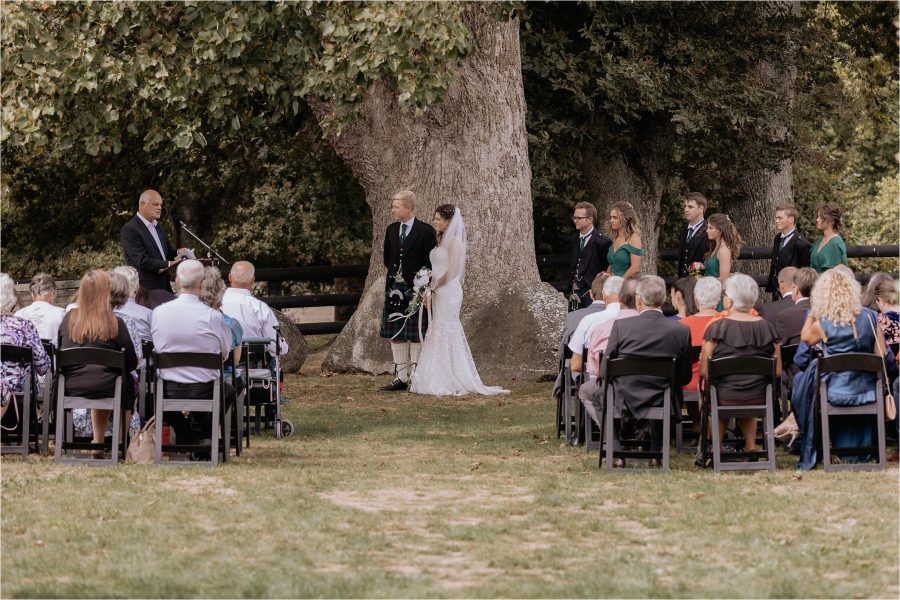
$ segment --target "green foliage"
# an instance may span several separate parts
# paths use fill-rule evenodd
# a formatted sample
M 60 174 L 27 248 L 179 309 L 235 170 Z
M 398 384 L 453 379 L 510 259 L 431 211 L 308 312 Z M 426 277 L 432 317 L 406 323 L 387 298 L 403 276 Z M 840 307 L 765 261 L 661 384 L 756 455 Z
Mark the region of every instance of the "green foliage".
M 336 126 L 352 116 L 370 86 L 382 79 L 394 87 L 399 104 L 420 110 L 440 97 L 453 79 L 452 65 L 467 54 L 472 38 L 461 18 L 462 5 L 454 3 L 227 2 L 145 3 L 21 3 L 3 3 L 3 118 L 0 140 L 12 145 L 50 145 L 62 149 L 75 147 L 91 155 L 120 152 L 128 140 L 140 139 L 146 151 L 161 149 L 178 152 L 196 146 L 237 144 L 288 121 L 300 112 L 303 96 L 310 95 L 335 103 L 335 113 L 327 120 Z

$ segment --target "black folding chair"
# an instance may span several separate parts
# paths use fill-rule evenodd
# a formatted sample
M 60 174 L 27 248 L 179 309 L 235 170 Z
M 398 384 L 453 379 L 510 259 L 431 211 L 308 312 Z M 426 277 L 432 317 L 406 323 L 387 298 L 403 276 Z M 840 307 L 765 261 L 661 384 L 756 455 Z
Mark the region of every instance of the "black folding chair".
M 583 402 L 581 410 L 583 426 L 585 449 L 587 453 L 601 449 L 602 440 L 601 429 L 593 420 L 590 415 L 583 407 Z M 587 377 L 587 361 L 589 348 L 585 346 L 583 356 L 585 357 L 584 368 L 584 377 Z M 598 364 L 602 364 L 604 352 L 598 353 Z M 602 385 L 602 381 L 598 376 L 598 385 Z
M 42 339 L 42 345 L 50 360 L 50 366 L 44 377 L 38 401 L 41 409 L 40 416 L 41 433 L 39 450 L 45 456 L 49 455 L 49 442 L 51 435 L 55 430 L 55 404 L 53 396 L 53 392 L 57 370 L 56 365 L 56 350 L 51 341 Z
M 668 470 L 670 466 L 670 452 L 672 405 L 672 396 L 676 391 L 676 358 L 606 358 L 600 373 L 604 377 L 602 419 L 604 430 L 601 435 L 599 464 L 602 468 L 604 453 L 603 444 L 605 439 L 606 469 L 611 472 L 614 468 L 613 463 L 616 458 L 653 459 L 662 459 L 661 469 L 639 468 L 628 467 L 614 470 L 621 471 L 631 471 L 654 472 Z M 648 412 L 646 419 L 663 421 L 662 451 L 644 450 L 615 450 L 616 442 L 623 442 L 633 445 L 646 446 L 651 444 L 651 440 L 620 440 L 615 435 L 614 420 L 623 416 L 628 408 L 616 401 L 614 381 L 622 376 L 635 376 L 656 377 L 669 380 L 664 393 L 662 406 L 653 407 Z
M 59 369 L 57 392 L 55 453 L 55 463 L 84 464 L 95 466 L 116 466 L 120 453 L 124 459 L 126 425 L 121 403 L 123 381 L 131 385 L 131 379 L 126 374 L 124 351 L 88 347 L 60 350 L 57 354 L 57 365 Z M 90 443 L 76 442 L 74 438 L 71 411 L 77 409 L 96 410 L 111 410 L 113 417 L 113 428 L 108 459 L 83 458 L 69 453 L 78 450 L 106 450 L 106 443 Z M 67 367 L 83 366 L 90 365 L 116 369 L 119 373 L 116 378 L 113 396 L 101 398 L 87 398 L 67 395 L 64 372 Z
M 31 348 L 8 344 L 1 344 L 0 349 L 0 356 L 3 362 L 23 365 L 27 371 L 22 392 L 12 392 L 11 404 L 7 411 L 7 416 L 11 412 L 17 416 L 17 424 L 9 430 L 5 425 L 2 429 L 2 442 L 0 442 L 0 454 L 21 454 L 24 461 L 28 457 L 31 432 L 37 430 L 34 392 L 36 385 L 33 361 L 33 353 Z M 4 415 L 7 420 L 11 418 Z
M 709 361 L 709 369 L 707 377 L 707 386 L 710 403 L 712 432 L 713 458 L 713 465 L 716 472 L 727 470 L 760 470 L 767 469 L 771 472 L 775 472 L 774 414 L 773 414 L 776 362 L 774 357 L 758 357 L 747 356 L 714 359 Z M 732 418 L 763 418 L 765 452 L 735 452 L 723 453 L 721 448 L 719 418 L 726 420 Z M 718 384 L 722 377 L 740 374 L 765 376 L 767 380 L 764 404 L 755 405 L 723 406 L 719 404 L 718 393 Z M 725 458 L 738 459 L 732 462 L 723 462 Z M 765 461 L 758 460 L 765 457 Z
M 886 463 L 886 450 L 884 408 L 884 382 L 883 357 L 868 353 L 848 353 L 820 358 L 817 362 L 818 382 L 816 388 L 817 404 L 820 414 L 824 469 L 828 472 L 832 471 L 855 470 L 860 471 L 885 469 Z M 876 377 L 876 399 L 874 403 L 857 406 L 841 406 L 833 405 L 828 402 L 827 384 L 823 375 L 846 371 L 873 373 Z M 831 438 L 830 417 L 867 415 L 876 418 L 876 447 L 837 448 L 831 448 Z M 877 463 L 850 463 L 832 464 L 831 459 L 832 455 L 839 456 L 866 454 L 877 453 Z
M 691 453 L 693 450 L 685 445 L 685 441 L 691 441 L 699 439 L 699 434 L 695 433 L 693 429 L 695 425 L 691 419 L 686 418 L 683 413 L 681 422 L 675 422 L 676 451 L 679 453 Z M 683 410 L 688 403 L 696 403 L 698 407 L 698 414 L 701 398 L 701 393 L 699 390 L 695 391 L 682 390 L 683 397 L 682 404 Z M 699 362 L 702 346 L 691 346 L 691 360 L 693 365 Z
M 223 384 L 223 364 L 222 355 L 215 353 L 199 353 L 175 352 L 173 353 L 154 353 L 154 361 L 156 368 L 155 413 L 158 423 L 163 420 L 165 412 L 172 412 L 211 413 L 210 447 L 199 444 L 162 444 L 162 435 L 157 435 L 155 441 L 155 461 L 158 464 L 208 466 L 218 466 L 220 436 L 223 443 L 222 460 L 227 461 L 230 451 L 230 423 L 232 406 L 227 410 L 223 410 L 224 395 Z M 213 392 L 210 398 L 180 398 L 167 396 L 165 390 L 165 377 L 161 370 L 186 367 L 218 370 L 218 375 L 213 381 Z M 161 454 L 165 452 L 177 452 L 210 453 L 210 461 L 171 461 L 163 462 Z
M 139 373 L 138 412 L 142 422 L 146 423 L 153 414 L 155 400 L 155 367 L 153 359 L 154 349 L 153 342 L 149 340 L 144 340 L 141 342 L 144 365 Z

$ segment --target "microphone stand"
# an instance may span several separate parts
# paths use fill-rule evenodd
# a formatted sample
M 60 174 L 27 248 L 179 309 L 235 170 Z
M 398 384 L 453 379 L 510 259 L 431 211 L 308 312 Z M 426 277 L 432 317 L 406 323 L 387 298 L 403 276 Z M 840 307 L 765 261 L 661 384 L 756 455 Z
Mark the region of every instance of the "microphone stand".
M 189 229 L 184 222 L 179 220 L 178 222 L 181 228 L 204 247 L 207 251 L 207 257 L 211 258 L 213 255 L 226 265 L 230 265 L 231 263 L 223 258 L 218 252 L 207 244 Z

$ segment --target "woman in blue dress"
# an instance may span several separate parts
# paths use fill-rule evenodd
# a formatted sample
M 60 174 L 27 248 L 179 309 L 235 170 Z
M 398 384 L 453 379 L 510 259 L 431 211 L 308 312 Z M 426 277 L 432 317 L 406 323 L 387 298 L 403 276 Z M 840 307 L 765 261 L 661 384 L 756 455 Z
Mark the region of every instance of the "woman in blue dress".
M 810 346 L 819 345 L 825 356 L 854 352 L 885 354 L 884 339 L 877 327 L 875 312 L 861 305 L 861 288 L 849 268 L 839 266 L 825 272 L 817 279 L 811 295 L 811 309 L 801 332 L 801 341 Z M 799 429 L 801 458 L 798 467 L 805 470 L 813 469 L 817 461 L 817 450 L 814 443 L 815 417 L 815 387 L 818 379 L 815 360 L 795 377 L 792 402 Z M 828 374 L 825 379 L 828 393 L 828 400 L 831 405 L 858 406 L 875 402 L 877 379 L 875 373 L 848 371 Z M 845 417 L 831 424 L 832 446 L 836 448 L 872 446 L 873 424 L 870 419 Z M 843 460 L 863 460 L 867 457 L 844 456 Z
M 624 202 L 617 202 L 610 207 L 609 214 L 609 231 L 612 242 L 607 255 L 609 266 L 608 271 L 614 275 L 622 277 L 639 274 L 643 252 L 639 229 L 639 222 L 634 208 L 631 204 Z

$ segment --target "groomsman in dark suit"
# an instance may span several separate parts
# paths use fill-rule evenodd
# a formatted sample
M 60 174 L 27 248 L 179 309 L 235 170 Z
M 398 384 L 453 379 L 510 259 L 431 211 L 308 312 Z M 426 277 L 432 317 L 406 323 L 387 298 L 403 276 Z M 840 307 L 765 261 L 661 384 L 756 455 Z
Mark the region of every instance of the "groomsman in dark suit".
M 596 207 L 592 203 L 582 202 L 575 205 L 573 217 L 576 231 L 572 236 L 568 287 L 566 293 L 569 298 L 569 311 L 585 308 L 591 305 L 590 290 L 595 277 L 609 267 L 608 254 L 612 241 L 596 229 L 597 217 Z
M 642 358 L 676 358 L 676 383 L 679 387 L 687 384 L 692 379 L 691 346 L 691 336 L 688 328 L 664 316 L 661 309 L 666 297 L 666 285 L 659 276 L 643 275 L 637 285 L 636 303 L 640 316 L 616 321 L 612 327 L 604 357 L 604 362 L 619 357 Z M 636 375 L 615 378 L 614 385 L 616 401 L 624 404 L 636 419 L 645 419 L 650 408 L 662 405 L 664 393 L 671 383 L 665 378 Z M 662 421 L 651 421 L 652 450 L 657 450 L 661 447 Z M 673 396 L 673 414 L 681 415 L 681 398 Z M 624 467 L 624 461 L 618 458 L 614 467 Z M 616 407 L 606 407 L 610 410 L 621 408 L 621 404 Z M 605 365 L 600 372 L 605 373 Z
M 163 204 L 160 194 L 154 190 L 146 190 L 140 195 L 138 213 L 121 228 L 121 241 L 126 264 L 137 269 L 141 286 L 148 292 L 160 289 L 172 292 L 169 274 L 166 269 L 179 261 L 179 256 L 185 249 L 176 250 L 169 241 L 164 230 L 159 221 Z
M 698 192 L 691 192 L 684 198 L 684 214 L 687 224 L 680 234 L 679 243 L 678 266 L 678 277 L 686 277 L 691 264 L 698 262 L 703 263 L 705 255 L 708 249 L 707 224 L 704 215 L 707 205 L 707 201 L 704 195 Z
M 787 266 L 799 268 L 808 267 L 810 262 L 811 245 L 796 228 L 796 221 L 798 214 L 795 206 L 788 204 L 776 206 L 774 220 L 778 233 L 774 239 L 770 269 L 766 290 L 771 293 L 776 300 L 782 296 L 778 283 L 777 275 Z
M 394 379 L 391 383 L 381 387 L 381 391 L 399 391 L 407 389 L 419 357 L 422 341 L 419 337 L 419 319 L 412 317 L 405 320 L 394 318 L 405 313 L 413 296 L 413 284 L 416 273 L 423 267 L 431 268 L 430 253 L 437 243 L 436 234 L 432 226 L 417 219 L 414 214 L 415 206 L 415 194 L 410 191 L 400 191 L 391 197 L 391 217 L 397 220 L 387 227 L 384 244 L 384 262 L 387 272 L 385 287 L 385 300 L 380 333 L 381 337 L 390 339 L 394 366 Z M 426 312 L 422 321 L 422 336 L 426 333 L 428 324 Z

